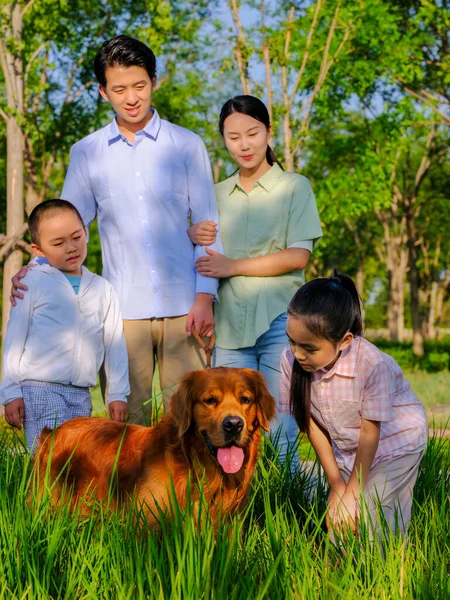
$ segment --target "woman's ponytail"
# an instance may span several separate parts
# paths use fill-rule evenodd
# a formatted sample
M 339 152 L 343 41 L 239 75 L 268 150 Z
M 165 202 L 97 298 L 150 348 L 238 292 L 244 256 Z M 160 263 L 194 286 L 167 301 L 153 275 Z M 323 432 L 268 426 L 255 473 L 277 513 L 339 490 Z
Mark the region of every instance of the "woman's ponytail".
M 275 163 L 279 165 L 282 170 L 284 170 L 283 166 L 282 165 L 277 158 L 277 157 L 270 145 L 267 145 L 266 155 L 266 159 L 269 165 L 273 166 Z

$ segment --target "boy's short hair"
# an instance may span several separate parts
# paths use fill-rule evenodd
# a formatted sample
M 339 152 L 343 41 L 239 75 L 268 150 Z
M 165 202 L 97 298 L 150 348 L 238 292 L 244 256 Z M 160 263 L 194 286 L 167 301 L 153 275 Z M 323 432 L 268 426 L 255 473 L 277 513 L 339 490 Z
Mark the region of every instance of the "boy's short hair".
M 85 227 L 82 217 L 76 207 L 68 201 L 61 199 L 51 199 L 38 204 L 32 211 L 29 217 L 28 226 L 31 240 L 33 244 L 39 245 L 39 228 L 42 221 L 46 216 L 53 216 L 59 212 L 64 211 L 71 211 L 75 213 L 83 227 Z
M 97 80 L 100 85 L 106 88 L 106 69 L 117 65 L 124 67 L 138 66 L 146 70 L 151 80 L 156 76 L 156 59 L 154 54 L 150 48 L 142 42 L 126 35 L 120 35 L 103 43 L 94 60 L 94 69 Z

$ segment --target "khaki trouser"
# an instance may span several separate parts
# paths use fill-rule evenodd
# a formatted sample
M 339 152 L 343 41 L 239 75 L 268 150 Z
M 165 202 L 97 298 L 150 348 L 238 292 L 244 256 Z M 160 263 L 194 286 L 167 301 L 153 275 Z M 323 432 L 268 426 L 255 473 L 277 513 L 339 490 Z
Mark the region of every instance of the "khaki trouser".
M 398 532 L 405 536 L 410 521 L 413 497 L 413 489 L 417 478 L 420 462 L 424 453 L 423 451 L 418 453 L 405 455 L 380 462 L 370 470 L 364 493 L 365 503 L 361 509 L 361 514 L 370 532 L 370 537 L 380 538 L 383 529 L 379 514 L 380 506 L 387 524 L 392 532 Z M 350 471 L 344 467 L 340 467 L 340 471 L 346 483 L 351 475 Z
M 138 320 L 124 320 L 124 331 L 129 359 L 130 393 L 128 400 L 128 407 L 129 413 L 128 422 L 138 424 L 149 424 L 151 415 L 151 402 L 144 405 L 152 396 L 152 384 L 155 366 L 155 356 L 158 362 L 160 382 L 163 395 L 164 410 L 167 411 L 169 401 L 175 390 L 177 384 L 186 372 L 203 369 L 206 365 L 204 354 L 193 336 L 188 337 L 185 330 L 186 322 L 186 315 L 178 317 L 157 318 Z

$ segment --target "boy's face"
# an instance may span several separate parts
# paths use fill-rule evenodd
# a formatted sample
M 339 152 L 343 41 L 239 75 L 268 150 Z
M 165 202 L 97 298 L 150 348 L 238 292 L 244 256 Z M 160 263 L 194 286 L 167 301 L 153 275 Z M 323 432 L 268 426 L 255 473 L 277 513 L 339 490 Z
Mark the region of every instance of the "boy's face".
M 105 73 L 106 79 L 106 87 L 99 86 L 100 93 L 105 100 L 111 103 L 112 107 L 116 113 L 118 125 L 126 128 L 132 131 L 138 131 L 144 127 L 151 118 L 151 114 L 150 110 L 152 98 L 152 94 L 156 84 L 156 78 L 151 79 L 145 69 L 137 66 L 125 67 L 117 65 L 107 68 Z
M 50 216 L 44 216 L 39 226 L 39 244 L 32 244 L 33 252 L 37 255 L 47 258 L 51 266 L 65 273 L 77 276 L 81 275 L 82 271 L 81 267 L 86 257 L 87 252 L 86 231 L 84 226 L 74 212 L 70 210 L 61 210 Z

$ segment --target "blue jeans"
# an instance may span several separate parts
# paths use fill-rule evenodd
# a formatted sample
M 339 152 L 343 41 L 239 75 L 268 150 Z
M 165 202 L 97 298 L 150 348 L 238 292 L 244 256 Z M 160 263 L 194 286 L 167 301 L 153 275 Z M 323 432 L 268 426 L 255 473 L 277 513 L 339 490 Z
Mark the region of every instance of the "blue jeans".
M 278 404 L 280 383 L 280 356 L 288 341 L 286 330 L 287 313 L 283 313 L 272 321 L 269 329 L 257 339 L 254 346 L 237 349 L 226 349 L 216 346 L 214 350 L 213 361 L 213 367 L 224 366 L 254 369 L 264 374 L 270 392 Z M 290 415 L 283 414 L 277 411 L 277 416 L 271 425 L 271 433 L 278 441 L 279 457 L 283 462 L 289 447 L 294 448 L 297 442 L 298 429 L 294 418 Z M 292 452 L 292 467 L 296 468 L 298 464 L 298 452 Z

